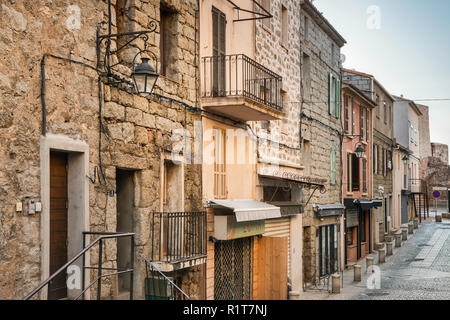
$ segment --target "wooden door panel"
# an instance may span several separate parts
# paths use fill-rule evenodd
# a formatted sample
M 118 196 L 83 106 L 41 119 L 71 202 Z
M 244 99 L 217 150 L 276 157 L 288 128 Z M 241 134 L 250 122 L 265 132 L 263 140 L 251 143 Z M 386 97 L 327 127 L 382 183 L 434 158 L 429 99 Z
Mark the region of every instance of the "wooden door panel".
M 255 274 L 253 287 L 254 299 L 261 300 L 287 300 L 287 288 L 288 238 L 286 237 L 264 237 L 259 239 L 255 239 L 256 243 L 254 248 L 255 252 Z
M 50 156 L 50 274 L 54 273 L 63 265 L 67 262 L 67 232 L 68 228 L 67 205 L 68 196 L 67 193 L 67 154 L 63 153 L 52 152 Z M 60 299 L 67 297 L 66 276 L 65 271 L 51 282 L 49 293 L 49 299 Z

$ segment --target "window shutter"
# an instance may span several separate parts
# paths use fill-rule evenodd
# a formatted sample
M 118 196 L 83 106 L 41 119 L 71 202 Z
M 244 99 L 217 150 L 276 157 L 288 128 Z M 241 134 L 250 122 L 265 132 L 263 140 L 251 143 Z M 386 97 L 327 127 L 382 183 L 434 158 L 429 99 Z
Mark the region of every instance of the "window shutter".
M 330 184 L 334 185 L 335 183 L 336 185 L 336 153 L 334 148 L 331 148 L 331 152 L 330 156 L 331 162 L 331 171 Z
M 336 111 L 335 109 L 336 114 L 336 118 L 338 118 L 339 120 L 341 113 L 341 82 L 338 78 L 336 81 Z
M 328 101 L 329 111 L 328 109 L 330 115 L 331 114 L 332 100 L 332 91 L 333 75 L 330 73 L 329 72 L 328 81 L 329 97 Z

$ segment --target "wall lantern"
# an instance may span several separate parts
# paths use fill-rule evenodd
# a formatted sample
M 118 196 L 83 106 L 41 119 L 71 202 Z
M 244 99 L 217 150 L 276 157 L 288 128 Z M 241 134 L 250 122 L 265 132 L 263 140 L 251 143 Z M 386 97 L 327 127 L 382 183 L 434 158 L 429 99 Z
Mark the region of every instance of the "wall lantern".
M 146 95 L 151 94 L 152 91 L 157 80 L 159 75 L 157 71 L 157 61 L 155 56 L 154 58 L 156 68 L 151 64 L 149 63 L 150 59 L 146 57 L 141 57 L 141 63 L 136 66 L 135 61 L 137 56 L 143 53 L 141 50 L 135 57 L 133 63 L 133 69 L 131 74 L 134 84 L 136 93 Z M 152 55 L 154 54 L 150 52 Z
M 149 22 L 148 26 L 149 30 L 127 32 L 114 34 L 111 32 L 112 28 L 111 14 L 112 8 L 111 0 L 108 0 L 108 33 L 104 35 L 100 35 L 100 26 L 97 30 L 97 43 L 96 47 L 97 55 L 97 67 L 100 71 L 100 75 L 105 79 L 107 84 L 119 86 L 139 94 L 147 95 L 151 94 L 159 75 L 157 66 L 158 62 L 156 55 L 151 51 L 147 49 L 147 42 L 149 38 L 148 34 L 155 32 L 158 26 L 157 22 L 153 20 Z M 111 63 L 112 55 L 117 54 L 131 45 L 137 38 L 141 38 L 144 42 L 144 49 L 138 51 L 133 60 L 131 76 L 132 81 L 122 78 L 120 75 L 113 71 L 113 67 L 123 62 L 122 60 L 112 65 Z M 113 51 L 111 47 L 113 39 L 118 42 L 119 38 L 125 38 L 125 43 Z M 106 48 L 103 56 L 101 49 L 103 42 Z M 136 64 L 136 58 L 140 55 L 140 63 Z
M 406 165 L 408 165 L 409 161 L 409 159 L 407 155 L 405 155 L 402 159 L 403 163 Z
M 355 153 L 357 158 L 363 158 L 365 153 L 365 152 L 364 148 L 360 145 L 356 148 Z

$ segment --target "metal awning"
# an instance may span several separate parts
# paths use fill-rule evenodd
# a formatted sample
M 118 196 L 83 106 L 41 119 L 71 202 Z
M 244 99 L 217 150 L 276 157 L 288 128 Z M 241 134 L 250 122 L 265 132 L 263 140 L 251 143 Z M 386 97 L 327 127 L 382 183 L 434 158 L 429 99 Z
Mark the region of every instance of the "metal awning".
M 281 212 L 279 207 L 266 203 L 258 201 L 252 200 L 211 200 L 207 203 L 212 207 L 227 208 L 232 210 L 235 214 L 237 222 L 250 221 L 270 219 L 277 218 L 281 218 Z
M 352 209 L 360 207 L 363 210 L 368 210 L 372 208 L 377 208 L 382 206 L 382 200 L 378 199 L 374 199 L 356 198 L 347 198 L 345 199 L 344 200 L 344 204 L 346 209 Z
M 343 214 L 346 207 L 342 204 L 331 204 L 329 205 L 316 205 L 314 208 L 320 218 L 324 217 L 333 216 L 338 216 Z

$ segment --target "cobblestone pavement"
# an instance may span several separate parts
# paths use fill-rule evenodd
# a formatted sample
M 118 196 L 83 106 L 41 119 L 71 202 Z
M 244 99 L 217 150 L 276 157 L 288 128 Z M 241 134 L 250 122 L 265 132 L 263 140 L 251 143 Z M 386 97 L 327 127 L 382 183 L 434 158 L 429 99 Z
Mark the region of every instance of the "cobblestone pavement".
M 436 300 L 450 300 L 450 220 L 444 218 L 442 224 L 431 221 L 422 222 L 418 230 L 414 230 L 414 235 L 408 235 L 408 240 L 402 243 L 402 247 L 394 250 L 394 255 L 386 257 L 386 262 L 381 264 L 377 263 L 377 254 L 372 254 L 376 264 L 381 270 L 381 285 L 379 289 L 368 289 L 366 283 L 371 274 L 366 272 L 365 260 L 361 262 L 362 268 L 362 282 L 353 282 L 353 269 L 347 270 L 343 273 L 343 287 L 340 294 L 331 294 L 325 291 L 311 290 L 303 293 L 300 299 L 309 300 Z

